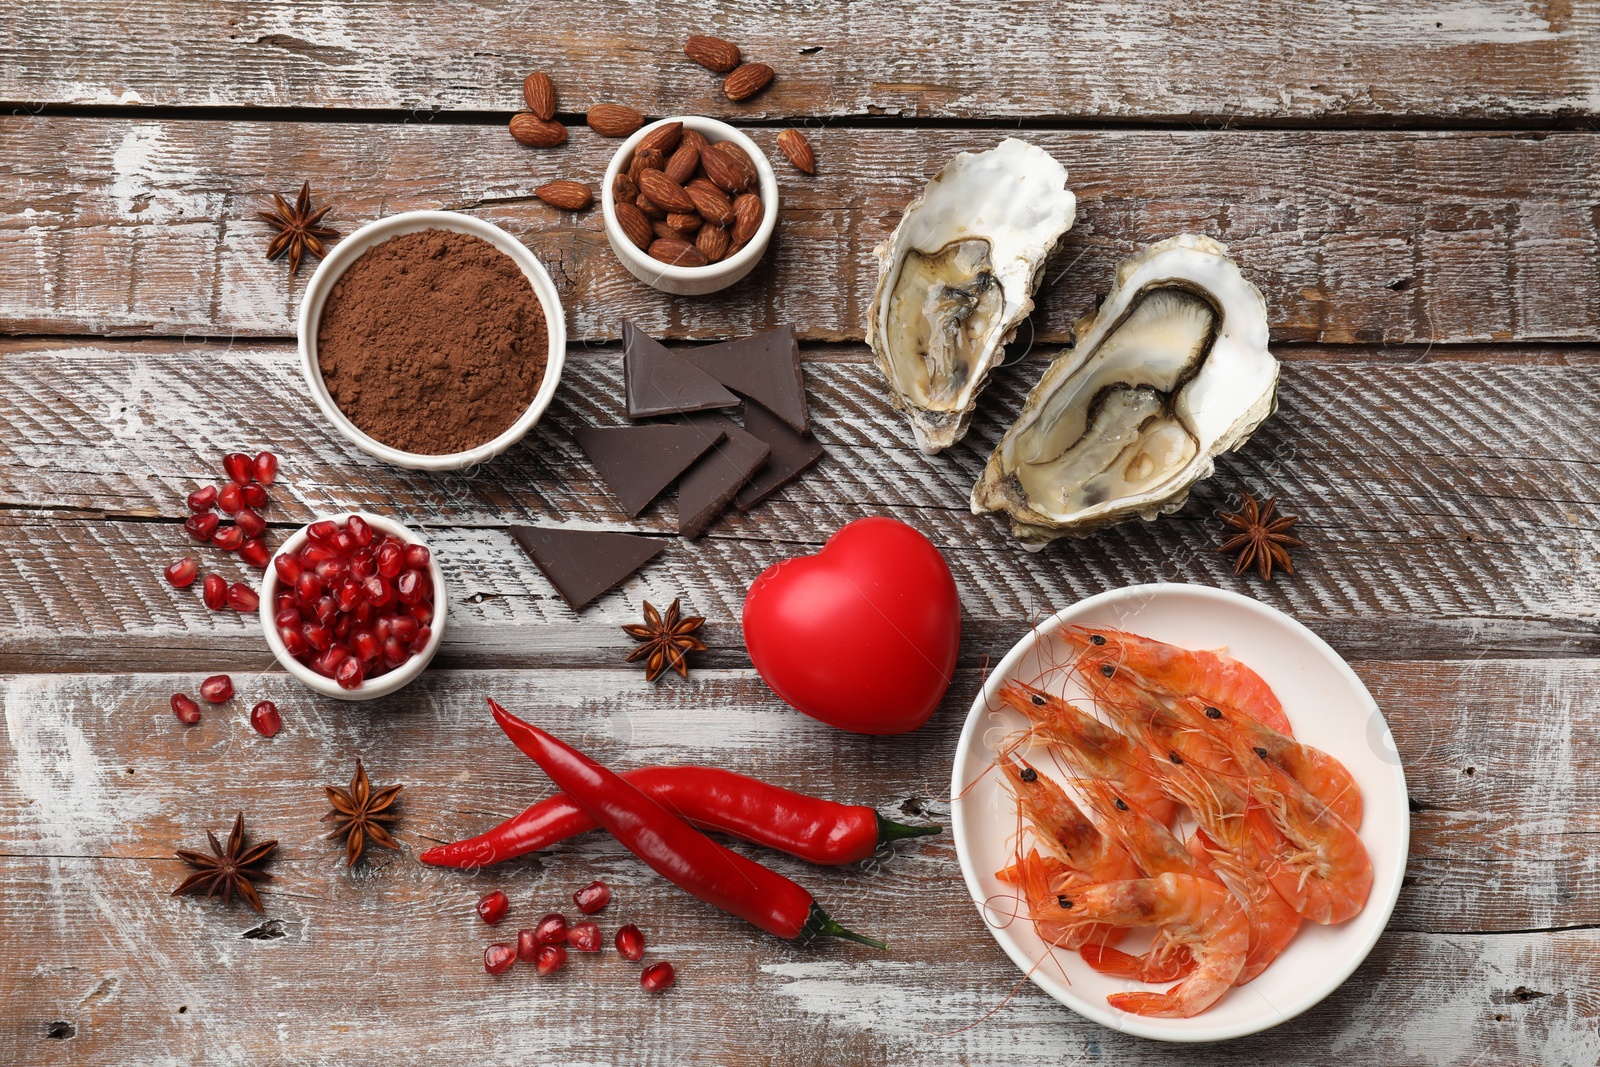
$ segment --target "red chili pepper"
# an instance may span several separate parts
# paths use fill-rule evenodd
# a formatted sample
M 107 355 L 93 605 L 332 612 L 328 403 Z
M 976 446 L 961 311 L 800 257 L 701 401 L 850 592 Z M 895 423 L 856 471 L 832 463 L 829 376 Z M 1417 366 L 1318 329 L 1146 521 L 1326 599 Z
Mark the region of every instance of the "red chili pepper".
M 644 767 L 621 773 L 621 777 L 701 830 L 715 830 L 822 865 L 849 864 L 869 857 L 882 842 L 939 833 L 941 827 L 918 827 L 886 820 L 870 807 L 842 804 L 796 792 L 724 769 L 695 766 Z M 559 793 L 533 805 L 520 814 L 475 837 L 428 849 L 418 859 L 433 866 L 475 869 L 540 850 L 598 826 L 571 798 Z
M 622 778 L 538 728 L 514 717 L 490 698 L 489 703 L 496 720 L 508 737 L 596 822 L 655 871 L 698 898 L 782 938 L 806 943 L 819 936 L 835 936 L 882 949 L 888 945 L 849 931 L 833 920 L 804 888 L 781 875 L 718 844 Z

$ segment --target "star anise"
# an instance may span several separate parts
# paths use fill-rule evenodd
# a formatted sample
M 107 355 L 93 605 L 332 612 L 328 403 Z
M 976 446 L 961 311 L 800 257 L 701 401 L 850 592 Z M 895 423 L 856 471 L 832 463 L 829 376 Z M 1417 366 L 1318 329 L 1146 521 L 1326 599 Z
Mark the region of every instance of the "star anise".
M 320 258 L 325 255 L 325 247 L 321 239 L 340 236 L 334 229 L 318 225 L 332 205 L 312 212 L 309 183 L 305 181 L 293 207 L 278 194 L 274 192 L 275 208 L 257 212 L 258 218 L 271 224 L 279 230 L 270 243 L 267 252 L 267 258 L 274 261 L 287 251 L 292 275 L 297 274 L 303 253 L 308 252 Z
M 1286 515 L 1272 517 L 1278 499 L 1270 498 L 1260 506 L 1250 494 L 1243 493 L 1240 513 L 1218 512 L 1219 516 L 1227 526 L 1240 532 L 1224 542 L 1218 550 L 1222 552 L 1238 552 L 1234 574 L 1242 574 L 1254 563 L 1263 579 L 1270 579 L 1274 563 L 1290 574 L 1295 574 L 1287 548 L 1303 546 L 1304 542 L 1285 532 L 1298 521 L 1298 516 Z
M 241 811 L 237 816 L 225 850 L 210 830 L 207 834 L 212 854 L 181 849 L 176 851 L 176 856 L 199 870 L 189 875 L 173 892 L 174 896 L 203 890 L 206 899 L 221 894 L 225 903 L 230 903 L 235 893 L 260 914 L 264 910 L 253 882 L 270 881 L 271 875 L 256 869 L 277 847 L 276 840 L 260 843 L 246 849 Z
M 339 826 L 325 838 L 346 837 L 347 866 L 353 866 L 362 855 L 367 842 L 397 851 L 400 847 L 382 823 L 393 822 L 399 815 L 390 810 L 403 786 L 393 785 L 373 792 L 360 758 L 348 790 L 335 786 L 325 786 L 325 793 L 334 810 L 323 817 L 323 821 L 338 820 Z
M 676 598 L 663 617 L 648 601 L 644 603 L 644 624 L 624 624 L 623 630 L 636 639 L 644 642 L 627 656 L 628 662 L 646 659 L 646 680 L 653 682 L 670 666 L 682 677 L 688 678 L 687 652 L 704 651 L 707 645 L 692 634 L 704 624 L 704 617 L 679 617 L 680 603 Z

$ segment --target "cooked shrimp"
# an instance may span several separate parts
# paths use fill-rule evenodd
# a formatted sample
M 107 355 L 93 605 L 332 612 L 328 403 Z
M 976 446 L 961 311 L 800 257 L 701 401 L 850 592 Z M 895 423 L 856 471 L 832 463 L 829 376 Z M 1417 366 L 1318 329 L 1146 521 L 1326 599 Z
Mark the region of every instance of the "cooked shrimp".
M 1173 753 L 1218 773 L 1232 773 L 1235 769 L 1234 757 L 1226 740 L 1207 728 L 1208 720 L 1184 707 L 1171 706 L 1134 672 L 1100 650 L 1079 657 L 1074 669 L 1099 709 L 1131 736 L 1141 740 L 1157 759 L 1170 759 Z
M 1067 867 L 1093 882 L 1132 878 L 1138 876 L 1138 870 L 1119 844 L 1103 833 L 1087 818 L 1061 786 L 1012 754 L 1001 759 L 1000 764 L 1022 815 L 1045 847 L 1059 855 Z
M 1039 936 L 1050 945 L 1068 949 L 1096 948 L 1117 943 L 1127 933 L 1124 929 L 1104 924 L 1059 924 L 1042 917 L 1051 906 L 1060 908 L 1065 893 L 1096 883 L 1031 849 L 1026 856 L 1019 854 L 1015 864 L 1000 873 L 1002 880 L 1009 880 L 1008 875 L 1013 876 L 1023 892 L 1023 897 L 1028 913 Z
M 1092 629 L 1080 626 L 1065 626 L 1058 632 L 1066 642 L 1080 652 L 1103 649 L 1136 672 L 1161 693 L 1174 697 L 1195 696 L 1215 705 L 1232 707 L 1291 737 L 1292 730 L 1279 701 L 1268 684 L 1251 668 L 1227 655 L 1211 651 L 1193 651 L 1116 629 Z
M 1248 922 L 1241 904 L 1220 883 L 1187 875 L 1165 874 L 1157 877 L 1097 884 L 1067 893 L 1058 904 L 1046 904 L 1034 919 L 1065 927 L 1099 924 L 1121 927 L 1157 927 L 1174 945 L 1186 949 L 1193 957 L 1194 971 L 1165 992 L 1121 992 L 1107 997 L 1109 1005 L 1135 1014 L 1159 1017 L 1193 1017 L 1214 1004 L 1232 985 L 1243 967 L 1248 943 Z
M 1266 852 L 1265 873 L 1279 893 L 1305 918 L 1324 925 L 1342 922 L 1356 915 L 1365 904 L 1374 880 L 1370 856 L 1355 830 L 1275 764 L 1261 759 L 1246 777 L 1251 797 L 1260 804 L 1249 812 L 1250 826 Z

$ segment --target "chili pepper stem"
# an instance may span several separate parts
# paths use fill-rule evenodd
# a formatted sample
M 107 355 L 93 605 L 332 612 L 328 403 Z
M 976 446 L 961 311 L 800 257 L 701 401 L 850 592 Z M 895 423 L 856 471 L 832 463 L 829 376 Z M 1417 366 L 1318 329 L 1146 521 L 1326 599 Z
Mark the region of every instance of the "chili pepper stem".
M 880 842 L 887 842 L 896 840 L 937 834 L 943 832 L 943 826 L 933 826 L 923 827 L 900 823 L 886 819 L 880 813 L 877 817 Z
M 806 944 L 820 936 L 831 936 L 851 941 L 882 950 L 888 950 L 887 942 L 876 940 L 854 932 L 842 926 L 836 921 L 819 905 L 813 903 L 806 922 L 798 938 L 800 944 Z

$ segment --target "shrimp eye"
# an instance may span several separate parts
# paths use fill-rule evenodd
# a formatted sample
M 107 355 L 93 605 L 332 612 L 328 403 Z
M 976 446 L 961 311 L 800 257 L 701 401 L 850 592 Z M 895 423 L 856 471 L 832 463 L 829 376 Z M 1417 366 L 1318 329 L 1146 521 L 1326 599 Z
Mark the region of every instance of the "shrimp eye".
M 1071 899 L 1061 895 L 1058 895 L 1057 900 L 1058 906 L 1064 909 L 1069 909 L 1073 907 L 1073 903 Z
M 1222 718 L 1222 712 L 1217 707 L 1208 707 L 1204 710 L 1207 717 L 1216 720 Z
M 1257 747 L 1253 749 L 1259 757 L 1264 760 L 1268 759 L 1268 754 L 1267 750 L 1261 747 Z
M 1106 644 L 1106 639 L 1103 635 L 1097 634 L 1092 634 L 1090 637 L 1091 643 L 1097 646 L 1102 646 Z
M 1036 781 L 1038 776 L 1036 770 L 1030 767 L 1025 767 L 1020 773 L 1019 777 L 1025 782 L 1031 782 Z
M 1043 706 L 1046 702 L 1045 698 L 1039 694 L 1033 694 L 1031 697 L 1032 703 L 1037 706 Z
M 1115 668 L 1110 664 L 1106 664 L 1101 667 L 1101 673 L 1106 677 L 1113 677 L 1115 673 Z
M 1175 752 L 1169 752 L 1169 760 L 1176 765 L 1182 765 L 1184 761 L 1179 754 Z
M 1116 807 L 1122 811 L 1128 811 L 1129 809 L 1128 805 L 1120 798 L 1114 798 Z

